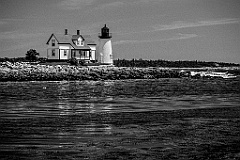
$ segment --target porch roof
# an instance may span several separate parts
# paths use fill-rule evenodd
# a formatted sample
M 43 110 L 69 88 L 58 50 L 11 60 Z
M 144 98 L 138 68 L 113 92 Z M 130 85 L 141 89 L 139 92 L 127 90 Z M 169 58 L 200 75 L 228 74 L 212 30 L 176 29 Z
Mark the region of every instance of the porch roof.
M 75 48 L 72 50 L 91 50 L 91 48 L 87 46 L 76 46 L 76 45 L 72 48 Z

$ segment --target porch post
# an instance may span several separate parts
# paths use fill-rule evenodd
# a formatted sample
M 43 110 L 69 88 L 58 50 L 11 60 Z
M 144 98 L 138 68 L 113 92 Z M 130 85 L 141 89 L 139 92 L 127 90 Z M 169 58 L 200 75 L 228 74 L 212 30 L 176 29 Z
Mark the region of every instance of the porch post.
M 82 50 L 79 50 L 79 54 L 81 54 L 79 56 L 81 60 L 82 58 Z
M 92 60 L 92 51 L 90 49 L 88 52 L 89 60 Z
M 61 60 L 60 56 L 61 54 L 61 50 L 59 48 L 59 60 Z
M 70 59 L 74 58 L 73 57 L 73 51 L 75 50 L 71 49 L 71 55 Z

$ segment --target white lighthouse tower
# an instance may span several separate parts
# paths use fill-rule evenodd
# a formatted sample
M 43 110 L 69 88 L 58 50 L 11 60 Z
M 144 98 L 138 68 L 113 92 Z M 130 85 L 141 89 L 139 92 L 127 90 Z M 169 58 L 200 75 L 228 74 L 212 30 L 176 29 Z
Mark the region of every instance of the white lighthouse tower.
M 113 65 L 113 61 L 112 46 L 111 39 L 112 37 L 110 32 L 109 34 L 109 29 L 106 25 L 105 23 L 105 25 L 101 30 L 101 32 L 99 36 L 99 40 L 98 55 L 98 61 L 103 64 Z

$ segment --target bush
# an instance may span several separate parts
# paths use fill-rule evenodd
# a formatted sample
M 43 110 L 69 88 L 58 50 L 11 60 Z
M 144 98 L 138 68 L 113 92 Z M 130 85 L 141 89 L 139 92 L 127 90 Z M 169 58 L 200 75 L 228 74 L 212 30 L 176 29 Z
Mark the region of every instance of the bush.
M 77 66 L 78 64 L 78 60 L 76 58 L 72 58 L 67 62 L 70 63 L 72 65 L 73 65 Z
M 37 59 L 41 62 L 39 63 L 45 63 L 47 60 L 47 58 L 46 58 L 41 57 Z
M 80 66 L 84 66 L 85 65 L 85 61 L 83 60 L 79 60 L 78 63 Z

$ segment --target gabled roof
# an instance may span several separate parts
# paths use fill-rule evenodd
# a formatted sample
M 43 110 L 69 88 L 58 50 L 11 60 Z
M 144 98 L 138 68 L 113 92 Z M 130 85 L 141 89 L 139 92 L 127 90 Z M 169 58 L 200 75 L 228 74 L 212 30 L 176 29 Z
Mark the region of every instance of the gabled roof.
M 90 35 L 82 35 L 83 39 L 84 37 L 85 43 L 90 44 L 96 44 L 96 42 L 92 40 Z
M 55 34 L 51 34 L 51 35 L 46 44 L 49 44 L 49 40 L 50 41 L 52 37 L 55 37 L 55 39 L 57 38 L 53 35 Z
M 49 43 L 49 42 L 53 36 L 57 41 L 59 43 L 69 43 L 73 40 L 71 40 L 71 36 L 69 35 L 54 34 L 52 34 L 47 42 L 48 45 Z
M 92 40 L 90 35 L 73 35 L 72 38 L 74 40 L 76 40 L 80 37 L 84 40 L 86 44 L 96 44 L 95 41 Z
M 84 38 L 80 35 L 72 35 L 72 40 L 77 40 L 80 36 L 83 40 Z
M 86 44 L 97 44 L 92 40 L 90 35 L 68 35 L 56 34 L 52 34 L 47 42 L 48 45 L 49 43 L 49 42 L 53 36 L 56 39 L 59 44 L 69 44 L 75 49 L 90 49 L 90 47 Z M 85 41 L 84 46 L 77 46 L 74 42 L 73 44 L 73 40 L 75 40 L 79 38 L 80 37 L 82 37 L 84 41 Z
M 59 43 L 68 43 L 72 41 L 71 37 L 72 38 L 70 35 L 68 35 L 54 34 L 56 39 L 58 42 Z

